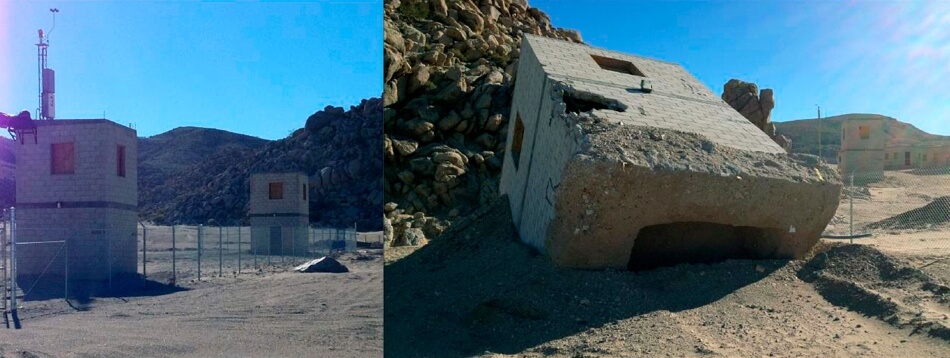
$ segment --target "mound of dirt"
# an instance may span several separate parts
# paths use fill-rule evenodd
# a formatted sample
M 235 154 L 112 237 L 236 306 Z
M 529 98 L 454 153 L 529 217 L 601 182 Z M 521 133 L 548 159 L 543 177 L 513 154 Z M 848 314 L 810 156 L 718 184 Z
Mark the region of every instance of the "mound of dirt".
M 919 271 L 874 249 L 857 245 L 837 246 L 822 251 L 809 261 L 767 260 L 729 260 L 714 264 L 684 264 L 641 272 L 568 270 L 555 267 L 544 257 L 519 241 L 505 197 L 457 221 L 441 236 L 410 252 L 408 247 L 386 248 L 386 279 L 384 291 L 386 334 L 384 349 L 388 357 L 534 357 L 557 356 L 598 357 L 621 356 L 686 356 L 707 355 L 730 356 L 901 356 L 910 353 L 927 356 L 950 356 L 941 307 L 947 307 L 950 289 Z
M 906 230 L 925 230 L 940 225 L 950 223 L 950 196 L 943 196 L 935 199 L 926 205 L 917 209 L 913 209 L 889 218 L 878 221 L 867 225 L 866 228 L 873 229 Z
M 915 333 L 925 333 L 931 336 L 950 341 L 950 329 L 947 306 L 950 301 L 950 287 L 945 286 L 926 273 L 903 262 L 865 245 L 842 245 L 817 255 L 797 273 L 804 282 L 812 283 L 823 297 L 833 304 L 871 317 L 875 317 L 899 328 L 911 327 Z
M 536 251 L 520 243 L 514 226 L 511 221 L 507 198 L 503 197 L 469 216 L 459 220 L 443 235 L 412 253 L 396 260 L 387 260 L 386 275 L 393 278 L 385 282 L 385 320 L 387 329 L 384 351 L 395 357 L 461 357 L 493 352 L 512 354 L 547 349 L 538 347 L 558 338 L 572 335 L 619 320 L 666 311 L 683 311 L 714 302 L 736 290 L 759 280 L 785 265 L 788 261 L 746 261 L 730 260 L 714 265 L 681 265 L 637 273 L 625 271 L 582 271 L 557 268 Z M 642 333 L 644 340 L 661 341 L 662 332 Z M 417 339 L 437 336 L 441 339 Z M 612 351 L 601 351 L 609 357 Z

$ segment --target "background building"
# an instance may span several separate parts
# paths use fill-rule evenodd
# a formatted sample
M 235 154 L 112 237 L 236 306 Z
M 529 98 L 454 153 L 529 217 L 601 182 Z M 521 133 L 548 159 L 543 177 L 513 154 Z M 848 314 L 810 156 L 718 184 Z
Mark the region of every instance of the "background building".
M 251 175 L 250 186 L 250 219 L 252 234 L 252 252 L 259 254 L 283 255 L 305 254 L 309 247 L 309 218 L 308 177 L 302 173 L 262 173 Z

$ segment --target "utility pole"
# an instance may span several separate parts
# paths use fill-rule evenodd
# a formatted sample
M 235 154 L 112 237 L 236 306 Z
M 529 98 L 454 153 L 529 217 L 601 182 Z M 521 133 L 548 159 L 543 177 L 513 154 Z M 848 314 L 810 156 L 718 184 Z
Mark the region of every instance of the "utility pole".
M 823 161 L 822 157 L 822 153 L 821 128 L 821 112 L 820 108 L 821 107 L 816 104 L 818 115 L 817 121 L 818 133 L 818 154 L 819 163 L 820 165 Z

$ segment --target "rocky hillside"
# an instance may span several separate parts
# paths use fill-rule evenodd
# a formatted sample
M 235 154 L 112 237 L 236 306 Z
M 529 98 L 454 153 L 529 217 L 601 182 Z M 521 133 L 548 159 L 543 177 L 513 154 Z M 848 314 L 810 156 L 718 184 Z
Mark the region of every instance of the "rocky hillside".
M 923 131 L 909 123 L 902 122 L 894 118 L 875 114 L 846 114 L 821 119 L 821 155 L 829 163 L 837 163 L 837 153 L 840 148 L 841 123 L 847 119 L 867 117 L 872 118 L 885 118 L 885 129 L 890 143 L 904 142 L 950 142 L 950 136 L 944 136 L 934 135 Z M 778 132 L 792 139 L 792 152 L 818 155 L 818 119 L 814 118 L 775 123 Z
M 151 217 L 155 210 L 166 205 L 169 200 L 175 196 L 175 192 L 172 188 L 186 169 L 194 165 L 202 164 L 210 158 L 239 158 L 249 156 L 271 141 L 216 129 L 192 127 L 179 127 L 167 132 L 149 137 L 140 137 L 138 143 L 138 168 L 139 172 L 138 183 L 140 208 L 147 217 Z
M 140 171 L 152 169 L 165 172 L 179 170 L 196 163 L 203 161 L 217 152 L 230 150 L 253 151 L 261 148 L 271 141 L 255 137 L 210 128 L 188 127 L 179 127 L 167 132 L 149 137 L 139 138 L 138 149 L 138 158 Z
M 582 41 L 578 32 L 553 27 L 548 16 L 522 0 L 386 0 L 384 6 L 384 27 L 385 183 L 387 217 L 398 221 L 413 218 L 413 226 L 429 235 L 437 235 L 443 229 L 437 220 L 427 220 L 426 215 L 444 219 L 464 214 L 496 195 L 507 133 L 510 104 L 522 34 L 527 33 L 577 42 Z
M 382 147 L 382 100 L 376 98 L 363 101 L 347 110 L 337 107 L 328 107 L 310 116 L 305 126 L 287 138 L 267 143 L 258 149 L 249 151 L 238 145 L 224 146 L 202 161 L 185 167 L 167 176 L 148 201 L 142 201 L 140 217 L 162 224 L 176 223 L 181 224 L 216 223 L 220 224 L 247 223 L 249 179 L 250 173 L 300 171 L 310 176 L 311 222 L 328 226 L 349 227 L 356 223 L 360 229 L 378 230 L 382 227 L 378 216 L 383 203 L 382 180 L 382 155 L 377 148 Z

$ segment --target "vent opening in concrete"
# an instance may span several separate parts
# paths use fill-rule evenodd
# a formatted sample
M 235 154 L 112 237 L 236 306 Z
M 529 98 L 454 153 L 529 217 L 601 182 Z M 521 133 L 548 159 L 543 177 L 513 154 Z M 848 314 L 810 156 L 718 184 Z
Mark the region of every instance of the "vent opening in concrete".
M 599 67 L 605 70 L 637 76 L 646 77 L 638 68 L 628 61 L 595 55 L 591 55 L 592 59 L 597 63 Z
M 639 231 L 628 264 L 628 270 L 639 271 L 680 264 L 709 264 L 721 262 L 730 259 L 756 259 L 766 257 L 778 246 L 785 232 L 781 229 L 738 226 L 701 222 L 678 222 L 645 227 Z
M 590 94 L 584 93 L 566 91 L 563 96 L 562 100 L 566 106 L 566 112 L 576 114 L 590 112 L 594 110 L 612 110 L 624 113 L 627 107 L 618 101 L 604 98 Z
M 516 171 L 520 161 L 520 156 L 522 149 L 523 140 L 524 132 L 524 125 L 520 115 L 520 113 L 516 113 L 516 118 L 512 144 L 511 149 L 512 156 Z

